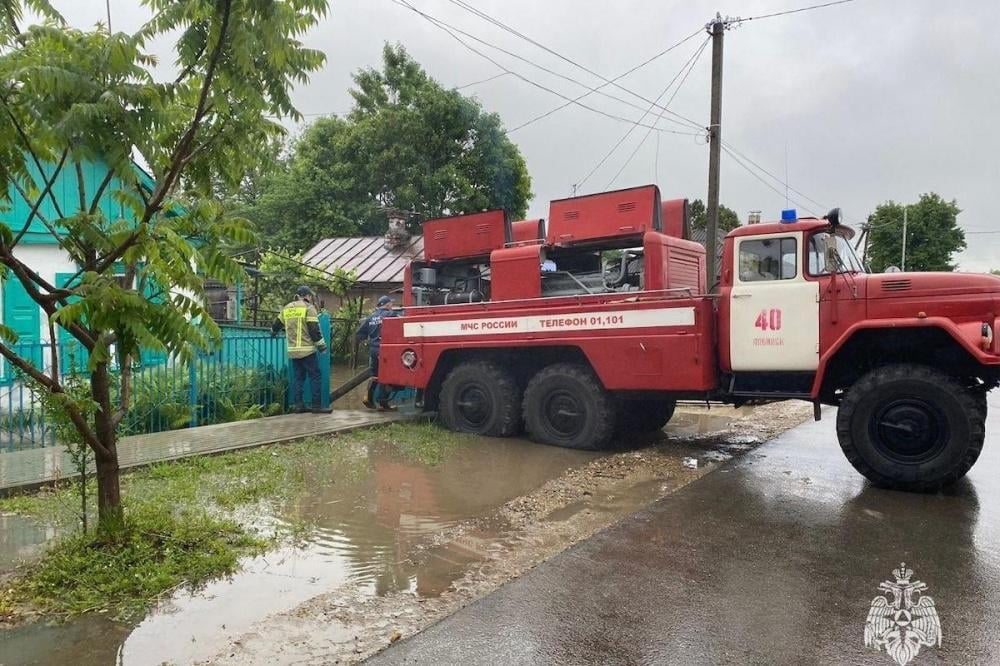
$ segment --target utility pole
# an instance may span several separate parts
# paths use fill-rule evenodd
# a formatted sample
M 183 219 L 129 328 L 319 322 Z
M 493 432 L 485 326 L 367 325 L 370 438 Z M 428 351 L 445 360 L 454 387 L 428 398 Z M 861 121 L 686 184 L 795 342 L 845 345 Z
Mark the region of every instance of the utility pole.
M 717 240 L 719 209 L 719 188 L 721 149 L 722 78 L 723 68 L 723 38 L 726 22 L 718 12 L 715 19 L 706 26 L 712 37 L 712 68 L 710 125 L 708 133 L 710 146 L 708 192 L 707 196 L 706 219 L 707 225 L 706 234 L 707 284 L 711 290 L 717 279 Z
M 902 244 L 901 271 L 906 272 L 906 253 L 907 231 L 907 206 L 903 205 Z

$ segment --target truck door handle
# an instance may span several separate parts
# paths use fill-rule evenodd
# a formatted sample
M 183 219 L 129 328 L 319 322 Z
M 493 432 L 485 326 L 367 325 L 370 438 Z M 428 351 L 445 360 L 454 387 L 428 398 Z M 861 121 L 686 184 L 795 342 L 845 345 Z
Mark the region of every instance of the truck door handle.
M 738 294 L 734 294 L 733 293 L 732 298 L 748 298 L 752 296 L 752 294 L 746 293 L 740 293 Z

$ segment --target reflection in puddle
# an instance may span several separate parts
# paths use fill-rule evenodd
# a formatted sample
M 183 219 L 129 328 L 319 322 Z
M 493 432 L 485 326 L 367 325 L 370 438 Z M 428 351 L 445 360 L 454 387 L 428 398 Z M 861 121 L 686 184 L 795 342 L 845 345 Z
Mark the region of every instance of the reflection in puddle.
M 3 647 L 0 663 L 157 664 L 164 662 L 187 663 L 211 656 L 220 644 L 247 631 L 255 622 L 349 583 L 374 596 L 401 591 L 424 597 L 439 596 L 475 562 L 483 560 L 502 525 L 491 525 L 489 519 L 503 504 L 600 455 L 537 445 L 522 440 L 469 438 L 434 465 L 405 458 L 394 445 L 383 442 L 355 446 L 334 467 L 303 469 L 305 491 L 283 505 L 262 511 L 253 521 L 265 529 L 281 524 L 308 524 L 307 542 L 302 548 L 283 548 L 246 561 L 242 571 L 231 578 L 212 582 L 197 592 L 178 592 L 133 628 L 90 616 L 60 626 L 30 625 L 0 634 Z M 0 526 L 0 552 L 7 563 L 28 555 L 53 535 L 21 518 L 3 517 Z M 67 646 L 101 635 L 109 636 L 79 652 Z M 471 529 L 466 520 L 479 519 Z
M 706 410 L 690 411 L 678 409 L 665 429 L 667 433 L 686 437 L 716 433 L 727 429 L 739 415 L 732 410 L 727 410 L 728 413 L 714 414 Z

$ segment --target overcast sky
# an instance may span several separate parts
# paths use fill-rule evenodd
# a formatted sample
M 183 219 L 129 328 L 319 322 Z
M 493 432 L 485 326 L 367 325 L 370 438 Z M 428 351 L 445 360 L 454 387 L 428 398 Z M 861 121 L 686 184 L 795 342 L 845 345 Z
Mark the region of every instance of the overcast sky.
M 791 192 L 789 205 L 806 214 L 839 205 L 849 221 L 860 222 L 883 200 L 913 201 L 923 192 L 934 191 L 960 202 L 960 224 L 971 233 L 959 266 L 967 271 L 1000 268 L 1000 226 L 994 212 L 1000 188 L 1000 44 L 994 31 L 1000 20 L 1000 2 L 992 0 L 856 0 L 848 4 L 748 22 L 726 33 L 722 138 L 739 152 L 801 193 Z M 666 198 L 706 198 L 708 150 L 701 137 L 652 131 L 639 126 L 589 179 L 583 179 L 633 125 L 572 105 L 510 135 L 524 153 L 533 181 L 532 216 L 546 217 L 548 200 L 569 195 L 577 182 L 582 193 L 656 182 Z M 621 74 L 696 31 L 716 13 L 747 17 L 815 4 L 821 0 L 467 0 L 476 8 L 608 79 Z M 503 70 L 465 48 L 421 16 L 389 0 L 331 0 L 331 12 L 306 41 L 327 54 L 326 67 L 293 94 L 299 109 L 305 114 L 343 113 L 350 109 L 351 74 L 359 68 L 378 65 L 383 42 L 400 42 L 442 85 L 461 86 L 499 74 Z M 524 77 L 574 99 L 604 81 L 469 13 L 450 0 L 409 0 L 416 8 L 488 42 L 580 82 L 583 86 L 554 76 L 478 43 L 477 48 Z M 565 102 L 562 98 L 510 75 L 464 89 L 512 128 Z M 778 191 L 773 191 L 723 153 L 721 199 L 745 220 L 750 210 L 761 209 L 765 219 L 776 219 L 785 205 L 784 185 L 756 171 Z M 622 86 L 652 101 L 704 42 L 700 35 L 619 81 Z M 668 108 L 704 126 L 708 124 L 711 48 L 698 59 Z M 615 116 L 637 121 L 650 104 L 611 85 L 601 90 L 635 106 L 594 94 L 580 102 Z M 53 4 L 75 25 L 83 27 L 105 18 L 105 0 L 55 0 Z M 135 0 L 110 0 L 114 30 L 133 30 L 149 13 Z M 171 59 L 169 42 L 150 47 L 168 64 Z M 657 127 L 688 132 L 663 118 Z M 638 150 L 616 180 L 612 180 L 638 145 Z M 658 112 L 654 110 L 643 122 L 652 125 Z

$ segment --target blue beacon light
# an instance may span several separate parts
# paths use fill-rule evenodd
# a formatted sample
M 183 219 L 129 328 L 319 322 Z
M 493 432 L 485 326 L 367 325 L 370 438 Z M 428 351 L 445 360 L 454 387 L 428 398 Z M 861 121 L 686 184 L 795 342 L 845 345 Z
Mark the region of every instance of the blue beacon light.
M 784 209 L 781 213 L 781 223 L 793 223 L 797 221 L 797 211 L 794 209 Z

